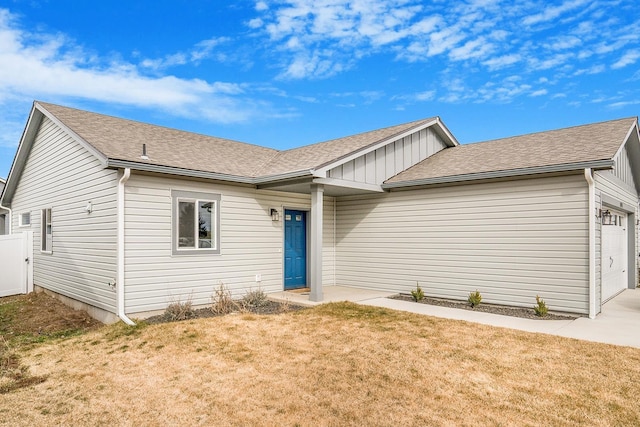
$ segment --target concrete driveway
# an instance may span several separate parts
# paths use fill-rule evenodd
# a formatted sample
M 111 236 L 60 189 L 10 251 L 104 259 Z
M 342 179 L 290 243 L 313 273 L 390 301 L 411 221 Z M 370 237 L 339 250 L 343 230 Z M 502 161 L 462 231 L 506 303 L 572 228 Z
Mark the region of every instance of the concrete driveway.
M 357 289 L 340 286 L 324 287 L 324 302 L 339 301 L 348 301 L 371 306 L 381 307 L 444 318 L 461 320 L 537 333 L 543 333 L 584 340 L 640 348 L 640 289 L 626 290 L 605 304 L 596 319 L 578 318 L 574 320 L 543 320 L 527 319 L 459 309 L 420 304 L 387 298 L 395 293 Z M 308 301 L 308 292 L 280 292 L 275 294 L 270 294 L 271 299 L 306 305 L 322 304 Z

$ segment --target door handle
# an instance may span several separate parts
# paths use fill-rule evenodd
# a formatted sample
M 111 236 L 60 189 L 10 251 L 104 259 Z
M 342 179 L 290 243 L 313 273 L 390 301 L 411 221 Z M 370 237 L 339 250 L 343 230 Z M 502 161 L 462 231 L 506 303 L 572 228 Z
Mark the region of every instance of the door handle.
M 614 261 L 612 257 L 610 255 L 610 268 L 611 268 Z

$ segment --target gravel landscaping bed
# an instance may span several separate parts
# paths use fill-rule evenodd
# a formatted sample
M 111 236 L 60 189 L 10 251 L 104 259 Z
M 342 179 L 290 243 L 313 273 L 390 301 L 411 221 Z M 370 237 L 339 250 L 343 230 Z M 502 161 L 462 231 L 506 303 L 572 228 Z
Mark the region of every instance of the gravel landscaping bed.
M 230 313 L 214 313 L 210 307 L 201 308 L 192 310 L 182 319 L 175 319 L 171 314 L 166 312 L 162 314 L 147 318 L 144 321 L 149 324 L 155 324 L 183 320 L 202 318 L 208 318 L 220 316 L 233 313 L 250 313 L 264 315 L 277 314 L 304 309 L 305 307 L 289 303 L 285 304 L 272 301 L 263 301 L 260 305 L 252 306 L 239 306 Z
M 511 307 L 498 305 L 487 304 L 483 303 L 477 306 L 473 307 L 467 302 L 463 301 L 458 301 L 427 297 L 416 303 L 411 296 L 406 294 L 395 295 L 389 298 L 394 299 L 413 302 L 415 303 L 440 306 L 489 313 L 538 320 L 573 320 L 579 317 L 578 315 L 554 313 L 549 313 L 543 317 L 537 316 L 532 308 Z

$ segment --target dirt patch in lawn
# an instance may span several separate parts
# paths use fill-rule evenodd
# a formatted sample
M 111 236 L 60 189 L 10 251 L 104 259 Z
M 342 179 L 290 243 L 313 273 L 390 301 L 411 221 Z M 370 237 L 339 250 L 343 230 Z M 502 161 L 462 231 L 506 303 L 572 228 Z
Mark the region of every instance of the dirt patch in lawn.
M 90 317 L 85 311 L 75 310 L 58 300 L 43 292 L 36 292 L 24 295 L 0 298 L 0 334 L 9 340 L 20 337 L 24 341 L 38 340 L 42 337 L 61 336 L 65 334 L 78 334 L 102 326 L 102 323 Z
M 573 320 L 581 316 L 576 315 L 555 313 L 548 313 L 544 316 L 537 316 L 533 308 L 512 307 L 482 303 L 482 304 L 473 307 L 467 302 L 428 297 L 416 302 L 410 295 L 400 294 L 389 298 L 417 303 L 447 307 L 472 311 L 489 313 L 530 319 L 543 320 Z

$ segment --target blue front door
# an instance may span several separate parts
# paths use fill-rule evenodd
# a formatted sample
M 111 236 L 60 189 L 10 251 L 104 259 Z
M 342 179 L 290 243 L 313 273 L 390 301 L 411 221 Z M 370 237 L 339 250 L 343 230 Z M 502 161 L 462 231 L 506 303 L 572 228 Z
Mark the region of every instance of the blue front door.
M 302 288 L 306 286 L 306 212 L 294 210 L 285 210 L 285 235 L 284 272 L 284 288 L 289 289 Z

